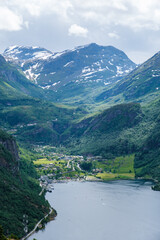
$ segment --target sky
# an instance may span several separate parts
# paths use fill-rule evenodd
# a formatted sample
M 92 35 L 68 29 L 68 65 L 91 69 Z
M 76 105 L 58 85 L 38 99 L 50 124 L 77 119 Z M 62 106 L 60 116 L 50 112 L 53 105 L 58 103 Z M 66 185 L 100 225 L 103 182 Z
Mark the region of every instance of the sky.
M 77 46 L 88 44 L 93 42 L 105 46 L 111 45 L 125 52 L 129 58 L 138 64 L 145 61 L 160 50 L 160 0 L 0 0 L 0 54 L 8 47 L 13 45 L 34 46 L 38 46 L 43 47 L 54 52 L 62 51 L 67 49 L 71 49 Z

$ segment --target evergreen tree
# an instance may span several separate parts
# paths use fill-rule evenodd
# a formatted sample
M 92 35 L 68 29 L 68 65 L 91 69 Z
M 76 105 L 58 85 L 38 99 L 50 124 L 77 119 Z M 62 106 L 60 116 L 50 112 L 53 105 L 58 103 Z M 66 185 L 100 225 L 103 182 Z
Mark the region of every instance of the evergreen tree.
M 0 226 L 0 240 L 7 240 L 7 239 L 3 234 L 3 229 L 1 225 Z

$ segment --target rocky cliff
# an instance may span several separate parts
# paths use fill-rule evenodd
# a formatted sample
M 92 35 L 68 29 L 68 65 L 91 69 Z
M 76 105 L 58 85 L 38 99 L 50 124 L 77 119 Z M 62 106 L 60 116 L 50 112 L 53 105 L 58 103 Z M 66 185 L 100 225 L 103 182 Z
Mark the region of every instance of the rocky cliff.
M 14 138 L 13 138 L 9 135 L 3 131 L 1 129 L 0 132 L 0 165 L 1 167 L 5 167 L 9 169 L 12 173 L 16 173 L 18 171 L 19 167 L 19 162 L 18 147 L 16 142 Z
M 45 198 L 43 194 L 40 197 L 39 194 L 42 189 L 40 188 L 39 183 L 36 179 L 38 177 L 33 165 L 29 157 L 21 154 L 20 159 L 18 153 L 18 147 L 15 139 L 4 131 L 0 130 L 0 194 L 0 213 L 0 224 L 4 230 L 4 234 L 8 237 L 11 233 L 16 234 L 20 238 L 24 236 L 34 228 L 35 224 L 49 212 L 49 205 Z

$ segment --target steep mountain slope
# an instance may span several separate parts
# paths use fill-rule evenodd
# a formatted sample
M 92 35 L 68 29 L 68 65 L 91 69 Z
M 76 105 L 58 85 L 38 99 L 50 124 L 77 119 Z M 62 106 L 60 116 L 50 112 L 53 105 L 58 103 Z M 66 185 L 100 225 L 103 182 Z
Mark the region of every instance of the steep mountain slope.
M 101 155 L 106 158 L 111 159 L 115 156 L 120 156 L 132 153 L 136 154 L 135 161 L 136 176 L 148 176 L 160 181 L 159 174 L 159 105 L 158 101 L 154 102 L 150 105 L 142 108 L 140 104 L 135 103 L 121 104 L 110 108 L 101 113 L 83 120 L 77 123 L 77 119 L 85 114 L 80 108 L 63 108 L 47 102 L 29 97 L 20 95 L 20 99 L 17 98 L 17 91 L 20 93 L 16 85 L 16 96 L 12 88 L 9 88 L 13 98 L 2 96 L 0 115 L 0 124 L 8 129 L 17 136 L 20 141 L 24 142 L 57 145 L 64 144 L 71 153 L 89 155 Z M 118 98 L 114 103 L 124 101 L 141 101 L 145 98 L 149 100 L 159 95 L 159 74 L 160 54 L 158 53 L 146 62 L 134 70 L 126 77 L 120 80 L 123 74 L 117 75 L 118 60 L 126 66 L 124 59 L 124 53 L 112 47 L 108 47 L 104 48 L 94 44 L 57 54 L 53 54 L 44 49 L 37 48 L 25 50 L 18 47 L 6 51 L 12 62 L 20 54 L 19 59 L 16 63 L 27 71 L 27 65 L 31 73 L 37 74 L 40 69 L 40 75 L 36 76 L 37 83 L 50 92 L 54 92 L 52 99 L 63 101 L 74 102 L 73 97 L 76 96 L 77 103 L 84 103 L 86 98 L 91 95 L 95 97 L 98 92 L 102 90 L 104 85 L 107 84 L 107 90 L 97 97 L 95 101 L 111 101 L 112 98 Z M 106 57 L 102 60 L 103 52 L 108 56 L 112 56 L 113 62 Z M 102 74 L 99 82 L 95 81 L 94 76 L 97 80 L 98 74 Z M 98 55 L 100 64 L 94 64 Z M 55 76 L 58 77 L 58 84 L 55 84 Z M 54 76 L 52 80 L 48 78 L 49 74 Z M 31 66 L 36 66 L 32 69 L 36 72 L 31 72 Z M 7 75 L 2 75 L 2 80 L 8 83 L 3 77 Z M 8 89 L 8 85 L 4 85 L 4 89 Z M 92 92 L 95 87 L 96 94 Z M 115 61 L 117 64 L 110 64 Z M 104 67 L 105 71 L 101 71 Z M 120 59 L 120 52 L 122 55 Z
M 155 187 L 156 190 L 160 190 L 160 100 L 156 100 L 158 101 L 152 102 L 147 108 L 148 115 L 150 120 L 151 121 L 153 126 L 150 130 L 150 132 L 139 151 L 136 155 L 135 160 L 135 165 L 136 173 L 137 177 L 144 177 L 153 179 L 157 180 L 159 184 Z
M 119 83 L 115 84 L 115 86 L 105 91 L 96 98 L 97 101 L 108 101 L 113 97 L 120 95 L 122 95 L 123 101 L 149 101 L 160 94 L 159 89 L 160 91 L 160 52 L 154 55 L 154 56 L 134 70 L 125 77 Z
M 45 98 L 45 95 L 41 88 L 38 87 L 32 83 L 21 73 L 13 66 L 7 62 L 6 62 L 4 58 L 0 55 L 0 99 L 7 99 L 12 98 L 10 99 L 17 98 L 27 95 L 39 98 Z
M 32 83 L 21 74 L 17 69 L 6 62 L 4 58 L 0 55 L 0 127 L 5 128 L 13 133 L 18 135 L 18 137 L 26 141 L 39 142 L 43 141 L 44 142 L 49 143 L 49 141 L 58 143 L 57 142 L 59 138 L 60 132 L 64 131 L 67 126 L 71 124 L 70 121 L 75 120 L 78 115 L 83 115 L 83 111 L 79 108 L 78 109 L 74 108 L 58 107 L 51 103 L 38 99 L 39 98 L 45 99 L 45 95 L 44 90 L 40 88 Z M 30 97 L 32 96 L 37 98 Z
M 107 85 L 111 85 L 118 81 L 137 66 L 127 57 L 125 53 L 111 46 L 104 47 L 93 43 L 88 45 L 78 47 L 72 50 L 67 50 L 63 52 L 50 54 L 51 52 L 42 48 L 30 47 L 11 47 L 5 50 L 4 55 L 6 59 L 19 65 L 27 77 L 42 88 L 54 91 L 53 100 L 56 101 L 71 103 L 86 103 L 88 97 L 92 99 L 95 94 Z
M 90 117 L 83 120 L 76 124 L 71 127 L 67 135 L 63 134 L 64 143 L 70 148 L 73 153 L 78 152 L 81 154 L 90 155 L 101 155 L 111 158 L 116 155 L 128 154 L 137 151 L 138 145 L 137 140 L 135 136 L 137 127 L 141 124 L 143 117 L 143 113 L 140 104 L 131 103 L 129 104 L 123 104 L 112 107 L 95 116 Z M 143 141 L 143 135 L 142 138 Z
M 57 145 L 60 140 L 60 136 L 72 123 L 76 119 L 84 114 L 82 110 L 78 108 L 68 108 L 55 106 L 54 104 L 40 100 L 36 99 L 31 99 L 23 98 L 25 99 L 19 98 L 21 99 L 15 99 L 11 100 L 9 99 L 1 101 L 0 108 L 0 126 L 6 129 L 11 133 L 15 135 L 21 141 L 26 143 L 32 143 L 37 144 L 41 143 Z
M 136 177 L 141 177 L 149 179 L 153 179 L 157 181 L 156 190 L 160 190 L 160 126 L 160 97 L 159 99 L 142 108 L 140 104 L 138 103 L 119 104 L 108 109 L 99 114 L 86 118 L 71 126 L 61 137 L 64 145 L 74 154 L 80 154 L 90 156 L 99 155 L 107 159 L 113 159 L 118 156 L 124 156 L 130 154 L 135 154 L 134 166 Z
M 4 55 L 8 60 L 12 60 L 13 59 L 18 63 L 22 64 L 26 62 L 27 61 L 38 59 L 46 59 L 52 55 L 53 54 L 52 52 L 47 50 L 43 48 L 37 47 L 27 47 L 17 46 L 13 46 L 8 48 L 4 51 Z
M 34 227 L 35 223 L 42 218 L 45 214 L 49 212 L 49 204 L 45 199 L 43 195 L 39 197 L 39 193 L 41 190 L 37 181 L 33 177 L 37 176 L 32 164 L 29 159 L 25 160 L 18 156 L 18 151 L 15 139 L 4 132 L 0 130 L 0 193 L 0 223 L 3 227 L 5 235 L 15 234 L 21 237 L 23 236 Z M 26 175 L 26 169 L 30 169 L 28 173 Z

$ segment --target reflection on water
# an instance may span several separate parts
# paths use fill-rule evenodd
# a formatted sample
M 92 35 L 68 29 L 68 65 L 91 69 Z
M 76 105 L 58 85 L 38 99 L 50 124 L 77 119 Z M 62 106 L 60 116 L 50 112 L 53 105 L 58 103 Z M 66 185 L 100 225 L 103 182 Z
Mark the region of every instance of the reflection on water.
M 55 190 L 51 193 L 47 193 L 47 198 L 52 206 L 57 210 L 58 214 L 55 221 L 53 221 L 47 224 L 45 231 L 40 231 L 29 238 L 29 240 L 35 238 L 39 240 L 118 240 L 160 240 L 160 192 L 155 192 L 151 190 L 151 182 L 139 181 L 115 181 L 107 183 L 95 182 L 72 182 L 55 184 Z

